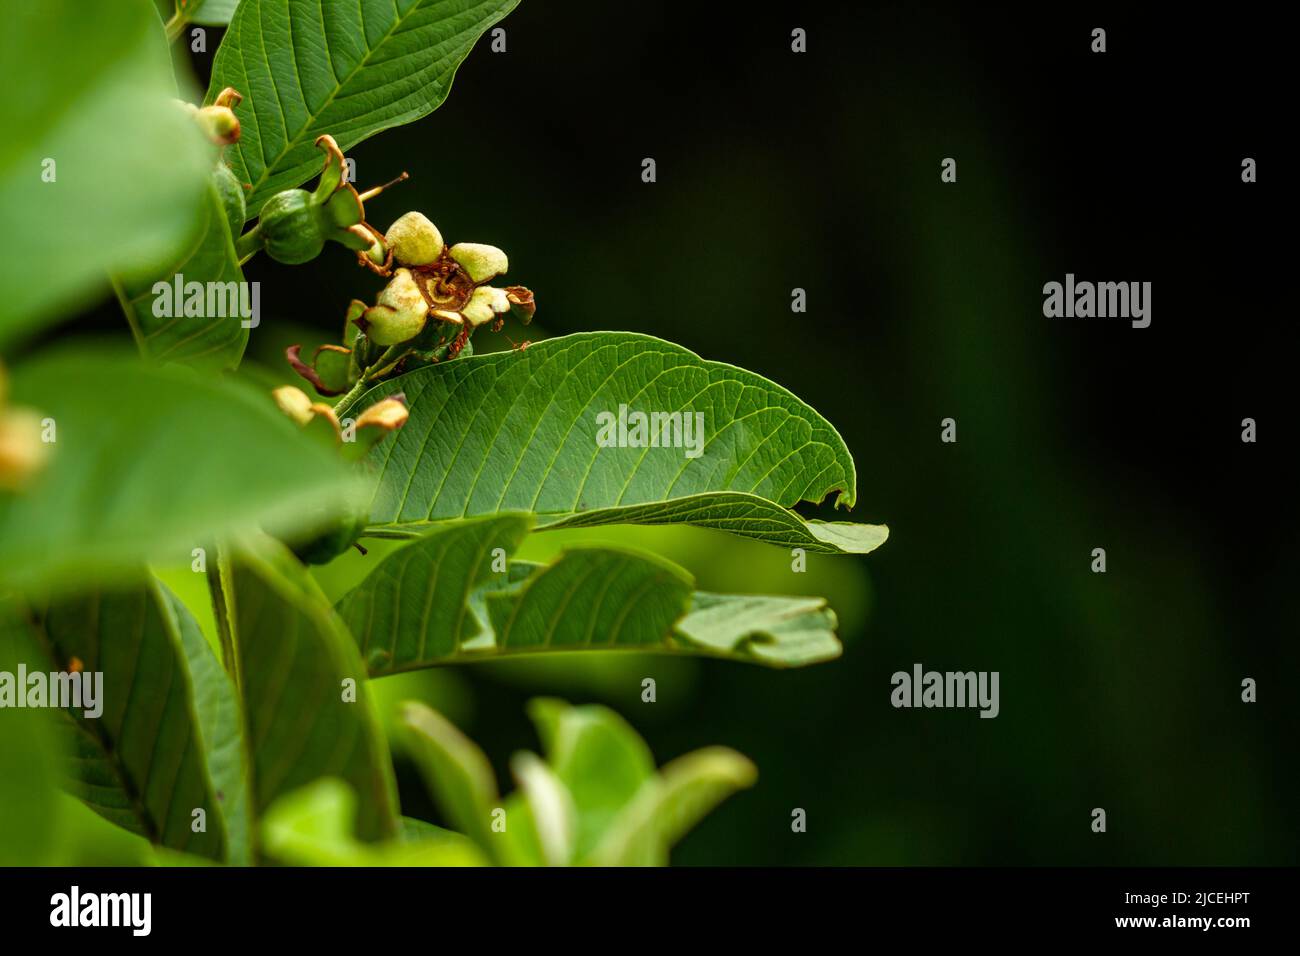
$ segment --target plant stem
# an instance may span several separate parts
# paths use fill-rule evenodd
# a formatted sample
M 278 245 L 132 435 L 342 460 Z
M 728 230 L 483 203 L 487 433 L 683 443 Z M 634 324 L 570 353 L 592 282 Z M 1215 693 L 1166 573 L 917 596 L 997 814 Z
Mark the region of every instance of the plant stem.
M 384 353 L 367 369 L 353 386 L 334 406 L 335 416 L 341 421 L 346 413 L 350 410 L 372 382 L 371 376 L 373 372 L 384 369 L 406 351 L 407 343 L 400 343 L 388 347 Z
M 260 225 L 260 220 L 252 229 L 238 237 L 235 242 L 235 249 L 241 265 L 245 262 L 261 248 Z
M 341 421 L 346 412 L 350 409 L 364 392 L 370 383 L 364 373 L 347 393 L 343 395 L 334 407 L 336 417 Z
M 219 641 L 221 646 L 223 663 L 237 690 L 240 685 L 227 590 L 227 583 L 229 576 L 228 554 L 219 545 L 212 548 L 214 560 L 207 566 L 205 573 L 213 606 Z

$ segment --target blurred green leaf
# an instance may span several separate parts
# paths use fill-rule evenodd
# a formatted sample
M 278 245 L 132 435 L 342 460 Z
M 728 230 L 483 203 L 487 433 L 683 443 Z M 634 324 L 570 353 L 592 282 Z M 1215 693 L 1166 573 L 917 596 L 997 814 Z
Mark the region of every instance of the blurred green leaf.
M 428 825 L 418 828 L 418 836 L 404 834 L 402 839 L 376 844 L 362 842 L 355 837 L 353 830 L 357 813 L 357 796 L 348 784 L 336 778 L 322 778 L 278 798 L 267 811 L 262 824 L 262 838 L 266 854 L 282 864 L 301 866 L 478 866 L 485 862 L 479 850 L 463 836 Z
M 0 346 L 77 304 L 101 284 L 107 289 L 106 273 L 126 268 L 160 268 L 195 229 L 213 153 L 190 117 L 171 101 L 177 90 L 161 24 L 149 0 L 123 0 L 111 4 L 45 0 L 9 5 L 0 37 L 0 125 L 6 132 L 0 147 L 0 204 L 10 225 L 0 237 Z
M 529 702 L 528 709 L 541 738 L 547 759 L 571 795 L 576 808 L 579 827 L 575 851 L 580 857 L 588 854 L 619 813 L 655 774 L 654 758 L 645 741 L 617 712 L 601 706 L 574 706 L 553 698 L 538 698 Z
M 283 527 L 304 527 L 319 520 L 321 510 L 340 504 L 353 478 L 337 458 L 305 437 L 265 396 L 236 383 L 205 380 L 176 367 L 153 367 L 111 350 L 54 353 L 42 356 L 13 370 L 13 400 L 49 417 L 57 430 L 47 467 L 23 493 L 0 493 L 0 584 L 23 588 L 79 589 L 131 576 L 139 562 L 183 556 L 217 536 L 267 521 Z
M 448 822 L 468 836 L 496 862 L 503 862 L 502 850 L 491 829 L 493 810 L 499 806 L 497 784 L 489 762 L 480 749 L 437 712 L 422 704 L 409 702 L 401 707 L 401 724 L 407 730 L 409 752 L 419 768 L 427 787 Z
M 50 863 L 56 836 L 61 821 L 58 801 L 59 765 L 64 759 L 62 743 L 52 725 L 51 715 L 38 710 L 5 706 L 0 709 L 0 867 L 44 865 Z M 0 596 L 0 672 L 16 675 L 20 662 L 31 668 L 42 658 L 32 641 L 30 629 L 15 599 Z
M 758 776 L 751 760 L 726 747 L 708 747 L 683 756 L 664 766 L 656 777 L 646 782 L 636 797 L 619 815 L 602 837 L 587 862 L 605 866 L 666 866 L 670 848 L 716 806 L 737 791 L 752 786 Z
M 252 840 L 249 832 L 247 779 L 245 775 L 243 745 L 237 695 L 231 682 L 193 616 L 176 595 L 160 584 L 160 590 L 171 606 L 177 622 L 181 646 L 189 673 L 200 735 L 211 780 L 220 803 L 226 831 L 226 861 L 239 866 L 252 863 Z
M 226 859 L 228 842 L 223 808 L 227 800 L 239 800 L 238 737 L 233 724 L 218 725 L 220 714 L 209 711 L 208 741 L 200 727 L 199 704 L 188 667 L 181 630 L 191 630 L 190 641 L 203 640 L 187 610 L 153 580 L 131 589 L 82 595 L 37 608 L 32 627 L 47 657 L 46 668 L 65 672 L 78 660 L 84 678 L 102 674 L 96 702 L 102 713 L 87 717 L 85 707 L 60 710 L 73 755 L 70 791 L 104 818 L 157 844 L 216 860 Z M 205 674 L 203 707 L 214 705 L 217 690 Z M 204 830 L 193 832 L 193 811 L 204 810 Z M 233 789 L 218 796 L 218 779 Z
M 177 362 L 209 371 L 236 368 L 249 338 L 240 309 L 240 289 L 244 279 L 221 202 L 214 186 L 209 184 L 202 208 L 199 228 L 177 260 L 153 277 L 123 280 L 119 289 L 120 300 L 143 354 L 156 361 Z M 205 297 L 200 315 L 186 315 L 184 287 L 196 282 L 204 284 L 203 289 L 219 290 L 223 299 L 210 309 Z M 154 309 L 157 302 L 169 303 L 171 315 L 155 316 Z M 153 290 L 158 281 L 169 287 L 160 297 Z M 176 295 L 176 278 L 182 282 L 182 295 Z
M 652 554 L 613 548 L 573 548 L 547 565 L 504 561 L 528 531 L 530 515 L 506 514 L 443 524 L 382 560 L 363 582 L 343 596 L 336 607 L 356 639 L 372 676 L 435 665 L 510 655 L 570 651 L 629 650 L 714 655 L 776 666 L 797 666 L 837 657 L 841 648 L 834 634 L 835 618 L 823 599 L 693 594 L 693 580 L 685 570 Z
M 517 5 L 518 0 L 367 0 L 349 4 L 323 4 L 316 0 L 244 0 L 238 7 L 215 58 L 207 100 L 211 102 L 223 88 L 233 87 L 245 97 L 236 112 L 241 124 L 241 140 L 227 151 L 235 176 L 253 187 L 247 201 L 250 215 L 258 213 L 267 199 L 278 191 L 300 185 L 319 170 L 322 162 L 313 144 L 320 135 L 332 134 L 344 151 L 379 131 L 419 119 L 436 109 L 447 97 L 455 72 L 479 37 Z
M 517 755 L 512 764 L 521 788 L 503 800 L 498 793 L 496 780 L 485 753 L 446 719 L 424 704 L 408 702 L 401 706 L 400 721 L 408 737 L 407 749 L 415 761 L 430 792 L 445 818 L 477 844 L 497 866 L 563 865 L 571 860 L 575 824 L 573 804 L 556 777 L 531 754 Z
M 821 551 L 870 551 L 885 539 L 884 527 L 806 521 L 788 509 L 800 501 L 818 503 L 832 494 L 846 508 L 854 504 L 857 482 L 852 458 L 835 428 L 791 393 L 753 373 L 701 358 L 675 345 L 640 334 L 606 332 L 577 334 L 540 342 L 526 350 L 489 354 L 412 371 L 365 393 L 355 411 L 397 392 L 405 393 L 411 417 L 399 434 L 371 455 L 378 472 L 368 534 L 407 535 L 432 522 L 513 510 L 535 513 L 541 527 L 645 521 L 649 523 L 687 522 L 789 546 Z M 597 442 L 603 426 L 624 407 L 647 414 L 700 413 L 704 423 L 696 458 L 680 447 L 603 447 Z
M 247 750 L 251 755 L 250 773 L 253 813 L 260 816 L 277 798 L 326 776 L 339 777 L 355 790 L 361 800 L 357 829 L 362 839 L 372 841 L 397 834 L 396 788 L 389 753 L 369 704 L 365 671 L 352 640 L 308 573 L 281 543 L 265 537 L 244 545 L 234 557 L 230 601 Z
M 665 865 L 670 847 L 729 794 L 752 785 L 757 773 L 751 761 L 726 747 L 705 748 L 675 760 L 656 774 L 652 754 L 634 730 L 612 710 L 594 705 L 575 707 L 557 699 L 537 699 L 529 707 L 545 746 L 547 762 L 526 751 L 513 756 L 510 766 L 520 788 L 502 801 L 485 754 L 456 728 L 423 704 L 406 703 L 401 718 L 416 743 L 411 749 L 431 792 L 447 820 L 464 830 L 498 865 L 567 865 L 580 862 L 604 865 Z
M 510 763 L 512 773 L 518 786 L 518 792 L 527 806 L 529 819 L 536 838 L 538 855 L 542 864 L 550 866 L 565 866 L 572 862 L 577 840 L 577 809 L 569 790 L 550 767 L 534 754 L 521 751 L 513 756 Z

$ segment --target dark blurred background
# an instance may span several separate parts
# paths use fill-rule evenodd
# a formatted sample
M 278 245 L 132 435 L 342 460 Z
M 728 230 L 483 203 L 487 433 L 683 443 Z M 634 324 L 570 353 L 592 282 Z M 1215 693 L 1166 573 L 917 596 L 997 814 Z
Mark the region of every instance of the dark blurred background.
M 678 848 L 677 864 L 1228 864 L 1296 862 L 1296 641 L 1294 316 L 1283 288 L 1283 180 L 1280 29 L 1261 14 L 1141 18 L 1095 5 L 1015 15 L 981 6 L 815 5 L 766 14 L 750 4 L 525 2 L 505 21 L 507 53 L 492 53 L 485 38 L 460 70 L 447 103 L 429 118 L 351 149 L 362 189 L 409 170 L 412 180 L 367 205 L 380 229 L 409 208 L 425 211 L 449 239 L 493 242 L 510 252 L 512 280 L 533 287 L 541 304 L 531 338 L 602 328 L 649 332 L 779 381 L 836 423 L 858 462 L 857 519 L 890 524 L 891 541 L 866 558 L 810 556 L 807 574 L 791 574 L 788 554 L 696 530 L 625 533 L 687 564 L 705 589 L 827 593 L 842 614 L 843 659 L 787 674 L 727 663 L 631 659 L 478 666 L 420 676 L 391 695 L 422 694 L 444 709 L 504 767 L 512 750 L 537 746 L 522 705 L 539 692 L 613 705 L 646 735 L 660 761 L 709 743 L 729 744 L 757 761 L 759 785 L 725 804 Z M 333 245 L 312 265 L 291 269 L 254 259 L 246 276 L 263 281 L 263 322 L 249 354 L 281 375 L 284 344 L 335 336 L 349 298 L 369 298 L 379 285 Z M 999 670 L 1001 716 L 981 721 L 973 710 L 893 710 L 889 675 L 918 663 L 937 670 Z M 1152 324 L 1044 318 L 1042 285 L 1069 272 L 1086 281 L 1152 281 Z M 404 808 L 436 819 L 411 768 L 399 758 Z M 659 702 L 640 703 L 641 677 L 659 680 Z M 793 287 L 807 290 L 807 315 L 790 314 Z M 1259 183 L 1241 183 L 1241 160 L 1259 161 Z M 1107 53 L 1089 52 L 1093 27 L 1107 29 Z M 943 158 L 957 159 L 958 183 L 940 183 Z M 1259 443 L 1241 443 L 1244 417 L 1257 419 Z M 85 322 L 121 327 L 110 304 Z M 1258 703 L 1240 701 L 1244 677 L 1258 680 Z M 939 442 L 945 417 L 957 420 L 958 443 Z M 1090 572 L 1094 547 L 1106 548 L 1108 573 Z M 807 833 L 791 833 L 791 809 L 807 810 Z M 790 52 L 794 27 L 807 30 L 808 53 Z M 1092 808 L 1106 808 L 1107 833 L 1090 831 Z M 640 181 L 644 157 L 657 160 L 657 183 Z M 204 84 L 212 54 L 192 57 Z

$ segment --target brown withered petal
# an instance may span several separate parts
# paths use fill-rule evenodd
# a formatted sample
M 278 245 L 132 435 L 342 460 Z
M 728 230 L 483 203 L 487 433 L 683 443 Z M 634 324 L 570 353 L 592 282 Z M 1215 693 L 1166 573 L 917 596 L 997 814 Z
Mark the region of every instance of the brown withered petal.
M 338 389 L 330 388 L 321 378 L 315 367 L 302 361 L 300 357 L 301 345 L 293 345 L 286 348 L 286 358 L 295 371 L 302 377 L 311 383 L 318 393 L 325 396 L 335 396 L 343 394 L 346 389 Z M 323 345 L 316 350 L 318 355 L 320 351 L 327 350 L 350 355 L 350 350 L 340 346 L 330 345 Z
M 528 324 L 532 319 L 536 311 L 535 297 L 533 292 L 524 286 L 506 286 L 505 291 L 511 307 L 511 313 L 523 323 Z
M 214 98 L 214 105 L 235 109 L 242 101 L 243 97 L 237 90 L 232 87 L 226 87 Z

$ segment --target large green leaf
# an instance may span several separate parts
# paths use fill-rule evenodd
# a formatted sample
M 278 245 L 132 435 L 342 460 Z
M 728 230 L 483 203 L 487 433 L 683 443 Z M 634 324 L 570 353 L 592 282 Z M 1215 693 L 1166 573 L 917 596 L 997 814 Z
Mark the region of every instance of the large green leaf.
M 119 287 L 120 300 L 143 354 L 157 361 L 178 362 L 210 371 L 237 367 L 250 335 L 240 311 L 240 289 L 244 280 L 221 200 L 214 185 L 210 184 L 199 227 L 190 243 L 169 266 L 152 278 L 124 280 Z M 202 283 L 203 290 L 219 290 L 222 298 L 209 303 L 205 294 L 199 314 L 186 314 L 186 295 L 183 290 L 191 283 Z M 171 314 L 155 315 L 155 307 L 160 304 L 171 307 L 157 310 Z M 183 295 L 175 295 L 178 278 Z M 155 285 L 161 281 L 168 288 L 155 290 Z
M 535 513 L 542 528 L 635 522 L 688 522 L 807 550 L 862 553 L 880 545 L 887 533 L 884 527 L 807 521 L 788 509 L 800 501 L 819 502 L 833 495 L 839 505 L 852 506 L 857 491 L 853 460 L 835 428 L 791 393 L 753 373 L 701 358 L 661 339 L 630 333 L 583 333 L 544 341 L 525 350 L 491 354 L 416 370 L 368 391 L 359 404 L 363 407 L 397 391 L 406 394 L 411 417 L 401 432 L 372 455 L 377 470 L 370 533 L 391 536 L 414 533 L 430 522 L 515 510 Z M 601 447 L 602 427 L 625 406 L 632 413 L 703 414 L 702 442 L 693 447 Z
M 364 669 L 353 641 L 306 570 L 276 541 L 263 537 L 233 558 L 230 604 L 251 780 L 253 811 L 258 820 L 277 798 L 324 777 L 337 777 L 353 788 L 361 800 L 356 830 L 362 839 L 371 841 L 395 835 L 398 831 L 395 784 L 388 750 L 369 704 Z
M 7 4 L 0 45 L 0 204 L 9 227 L 0 232 L 0 346 L 79 302 L 99 284 L 107 290 L 107 273 L 126 267 L 160 268 L 195 228 L 212 154 L 193 121 L 168 99 L 177 94 L 160 21 L 149 0 L 90 3 L 69 0 Z
M 713 655 L 779 666 L 796 666 L 837 657 L 841 648 L 834 634 L 835 618 L 823 599 L 720 595 L 693 592 L 693 579 L 685 570 L 654 555 L 613 548 L 574 548 L 547 565 L 503 561 L 530 529 L 530 515 L 506 514 L 444 523 L 390 555 L 338 602 L 338 610 L 359 644 L 372 676 L 441 664 L 509 655 L 562 651 L 621 650 Z
M 210 720 L 205 734 L 181 631 L 203 640 L 189 612 L 155 581 L 126 590 L 88 594 L 37 608 L 32 626 L 48 658 L 46 667 L 67 672 L 78 662 L 84 677 L 102 675 L 96 703 L 102 712 L 88 717 L 85 707 L 59 710 L 68 730 L 74 760 L 69 786 L 73 793 L 103 817 L 162 846 L 217 860 L 227 859 L 228 843 L 224 807 L 229 800 L 238 803 L 239 780 L 236 727 L 223 721 L 209 675 L 204 677 L 203 705 Z M 194 832 L 195 810 L 203 810 L 204 830 Z
M 241 140 L 226 152 L 237 178 L 253 186 L 248 201 L 249 214 L 256 214 L 272 193 L 301 184 L 320 170 L 320 156 L 313 143 L 320 135 L 331 134 L 344 151 L 379 131 L 416 120 L 437 108 L 448 94 L 455 72 L 479 37 L 517 5 L 518 0 L 357 0 L 351 3 L 322 3 L 318 0 L 242 0 L 215 59 L 207 101 L 225 87 L 233 87 L 246 97 L 236 111 L 241 123 Z
M 177 367 L 153 367 L 111 350 L 55 353 L 18 366 L 13 375 L 13 402 L 37 409 L 56 428 L 48 465 L 27 490 L 14 494 L 0 492 L 0 584 L 23 588 L 85 589 L 89 582 L 120 579 L 142 560 L 189 558 L 191 550 L 220 535 L 265 520 L 289 526 L 320 520 L 318 510 L 338 501 L 350 484 L 350 476 L 330 450 L 309 440 L 263 395 L 234 383 L 206 380 Z

